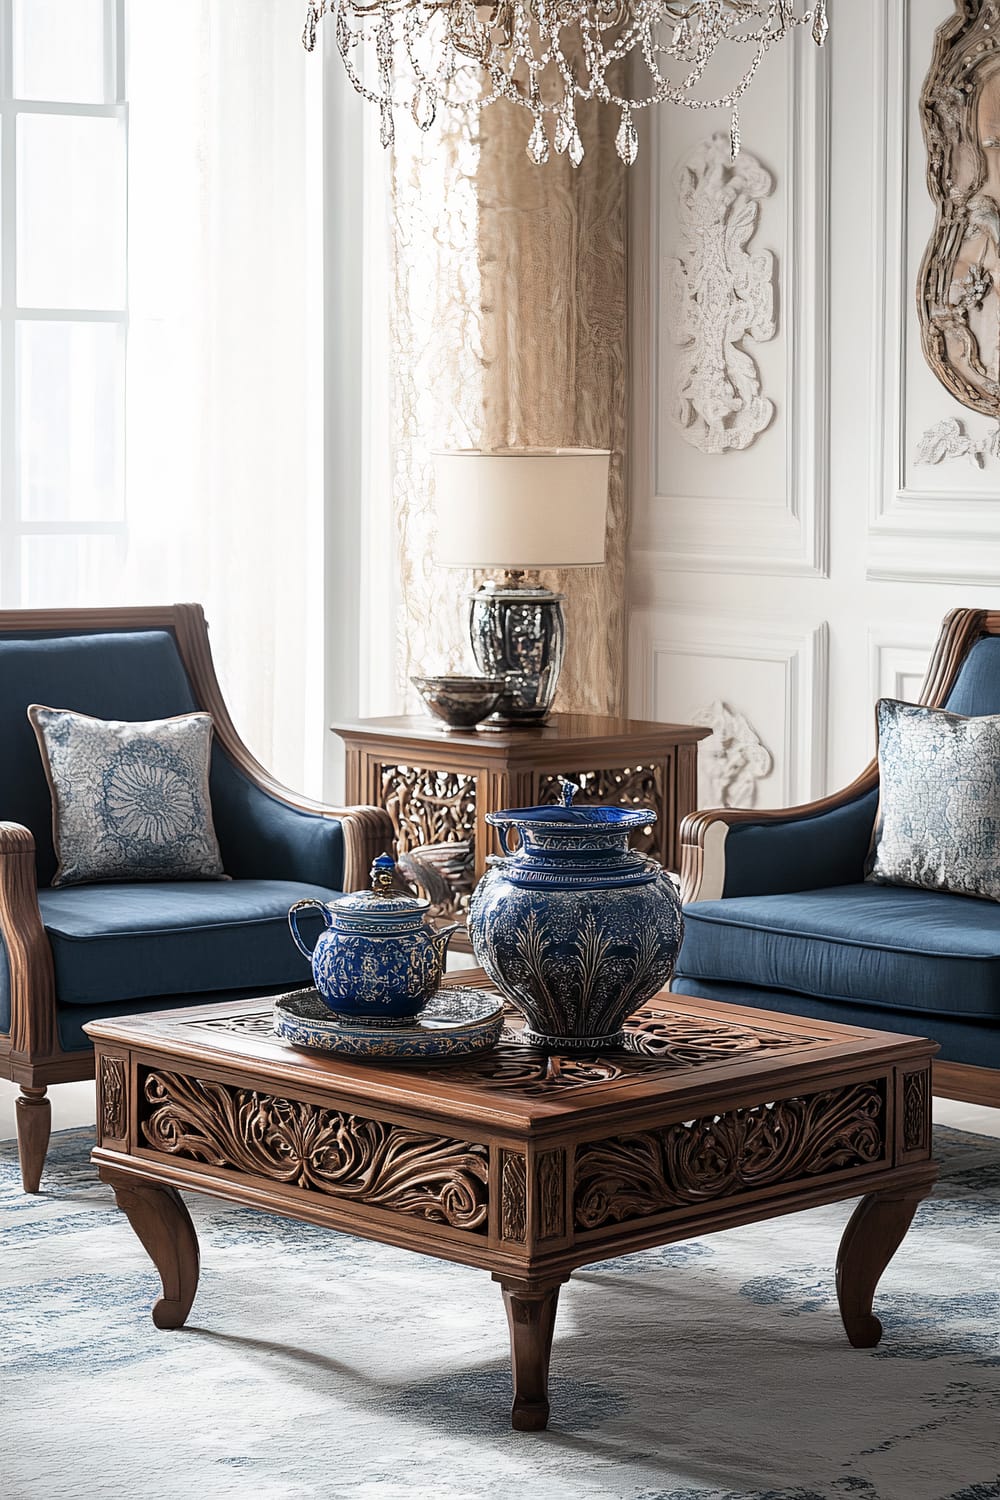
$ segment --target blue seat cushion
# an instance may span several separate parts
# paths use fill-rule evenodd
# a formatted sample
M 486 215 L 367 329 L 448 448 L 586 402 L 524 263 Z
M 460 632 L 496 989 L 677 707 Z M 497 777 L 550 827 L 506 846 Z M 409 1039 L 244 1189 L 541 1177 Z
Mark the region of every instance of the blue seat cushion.
M 685 908 L 686 932 L 677 967 L 677 979 L 757 986 L 850 1003 L 871 1004 L 914 1012 L 1000 1020 L 1000 904 L 980 899 L 913 889 L 861 883 L 787 894 L 740 897 L 690 904 Z
M 287 910 L 296 901 L 310 896 L 327 902 L 341 893 L 322 887 L 294 882 L 250 879 L 218 882 L 119 883 L 39 890 L 39 907 L 53 950 L 58 1005 L 92 1006 L 144 998 L 292 986 L 309 982 L 309 966 L 294 946 L 287 924 Z
M 767 990 L 728 983 L 675 979 L 670 988 L 676 993 L 800 1017 L 922 1037 L 930 1037 L 940 1045 L 940 1060 L 1000 1069 L 1000 1022 L 927 1013 L 919 1014 L 899 1009 L 870 1006 L 851 1001 L 845 1003 L 783 991 Z

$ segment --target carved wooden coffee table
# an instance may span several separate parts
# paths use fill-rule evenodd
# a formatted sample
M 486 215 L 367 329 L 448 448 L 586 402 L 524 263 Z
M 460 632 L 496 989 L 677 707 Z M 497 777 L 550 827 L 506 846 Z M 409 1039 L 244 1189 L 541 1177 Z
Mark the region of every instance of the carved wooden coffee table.
M 510 1329 L 515 1429 L 544 1429 L 548 1418 L 548 1368 L 559 1289 L 575 1268 L 611 1256 L 860 1195 L 841 1242 L 835 1277 L 842 1318 L 852 1345 L 873 1347 L 883 1331 L 871 1308 L 877 1282 L 937 1175 L 931 1160 L 931 1042 L 665 994 L 637 1013 L 627 1049 L 609 1055 L 556 1060 L 506 1039 L 494 1054 L 450 1065 L 371 1066 L 296 1052 L 271 1036 L 268 1002 L 257 999 L 90 1024 L 97 1054 L 98 1142 L 93 1158 L 161 1275 L 163 1294 L 152 1310 L 158 1328 L 181 1327 L 196 1295 L 199 1265 L 197 1238 L 178 1189 L 195 1191 L 488 1270 L 501 1285 Z

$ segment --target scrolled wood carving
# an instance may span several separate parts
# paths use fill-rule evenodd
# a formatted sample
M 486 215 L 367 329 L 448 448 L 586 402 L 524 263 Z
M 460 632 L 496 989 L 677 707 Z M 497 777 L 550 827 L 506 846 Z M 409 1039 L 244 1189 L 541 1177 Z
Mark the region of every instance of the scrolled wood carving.
M 477 1087 L 515 1090 L 522 1096 L 537 1097 L 591 1085 L 673 1072 L 679 1068 L 728 1061 L 743 1055 L 758 1061 L 762 1055 L 823 1044 L 823 1038 L 713 1021 L 703 1017 L 668 1012 L 651 1005 L 639 1011 L 628 1021 L 623 1049 L 603 1054 L 562 1056 L 555 1067 L 546 1051 L 521 1044 L 515 1032 L 506 1032 L 496 1050 L 476 1058 L 449 1066 L 448 1077 L 451 1082 L 474 1083 Z
M 488 1148 L 260 1092 L 162 1071 L 149 1071 L 144 1082 L 143 1134 L 154 1149 L 216 1166 L 257 1174 L 281 1183 L 446 1224 L 456 1229 L 485 1232 L 488 1209 Z
M 628 1023 L 626 1046 L 642 1056 L 655 1058 L 672 1068 L 724 1061 L 747 1054 L 753 1054 L 757 1058 L 766 1053 L 777 1053 L 792 1047 L 815 1045 L 823 1039 L 761 1028 L 709 1020 L 703 1017 L 679 1015 L 665 1012 L 654 1006 L 635 1013 Z
M 586 1144 L 577 1149 L 573 1213 L 578 1228 L 589 1230 L 723 1197 L 878 1161 L 884 1153 L 884 1107 L 882 1083 L 872 1082 L 709 1116 L 660 1131 L 641 1133 Z
M 383 804 L 391 819 L 400 851 L 406 852 L 423 846 L 471 839 L 475 834 L 476 811 L 476 777 L 460 773 L 398 764 L 382 766 L 380 780 Z
M 935 226 L 920 269 L 917 300 L 924 354 L 937 379 L 965 406 L 994 417 L 1000 416 L 1000 3 L 996 0 L 955 0 L 956 14 L 938 28 L 931 65 L 921 96 L 920 113 L 927 153 L 927 183 L 936 211 Z
M 100 1063 L 99 1087 L 100 1095 L 100 1132 L 102 1139 L 124 1140 L 127 1129 L 125 1063 L 121 1058 L 103 1056 Z

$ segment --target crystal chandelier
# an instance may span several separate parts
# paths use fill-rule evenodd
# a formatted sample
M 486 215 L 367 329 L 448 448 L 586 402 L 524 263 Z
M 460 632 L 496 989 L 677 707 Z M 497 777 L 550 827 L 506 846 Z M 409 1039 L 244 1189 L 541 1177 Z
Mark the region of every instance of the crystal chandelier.
M 616 146 L 621 160 L 630 166 L 639 151 L 634 112 L 664 100 L 695 109 L 730 108 L 733 157 L 740 151 L 739 104 L 768 50 L 794 28 L 810 24 L 815 43 L 822 47 L 828 31 L 827 0 L 817 0 L 802 13 L 797 0 L 503 0 L 477 5 L 471 0 L 309 0 L 303 42 L 312 52 L 319 22 L 327 12 L 333 16 L 337 45 L 353 87 L 381 110 L 381 143 L 388 148 L 394 140 L 394 108 L 402 91 L 417 127 L 429 130 L 440 103 L 478 111 L 503 98 L 523 106 L 533 116 L 526 152 L 536 165 L 548 161 L 550 146 L 578 167 L 585 153 L 575 117 L 578 100 L 597 99 L 621 111 Z M 704 75 L 717 56 L 724 62 L 736 58 L 738 80 L 714 98 L 701 94 Z M 374 62 L 370 70 L 357 60 L 358 48 L 374 41 Z M 406 84 L 396 69 L 397 57 L 403 59 Z

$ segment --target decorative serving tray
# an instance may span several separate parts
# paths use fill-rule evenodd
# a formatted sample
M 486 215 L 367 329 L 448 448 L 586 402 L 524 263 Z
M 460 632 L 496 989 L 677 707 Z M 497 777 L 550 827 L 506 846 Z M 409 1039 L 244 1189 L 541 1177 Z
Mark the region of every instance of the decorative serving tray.
M 420 1013 L 404 1024 L 382 1025 L 363 1022 L 354 1017 L 339 1016 L 328 1008 L 313 987 L 278 996 L 274 1001 L 273 1032 L 291 1045 L 366 1060 L 385 1062 L 464 1057 L 494 1048 L 503 1028 L 504 1006 L 498 993 L 467 987 L 439 989 Z

